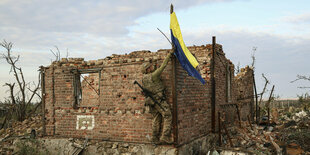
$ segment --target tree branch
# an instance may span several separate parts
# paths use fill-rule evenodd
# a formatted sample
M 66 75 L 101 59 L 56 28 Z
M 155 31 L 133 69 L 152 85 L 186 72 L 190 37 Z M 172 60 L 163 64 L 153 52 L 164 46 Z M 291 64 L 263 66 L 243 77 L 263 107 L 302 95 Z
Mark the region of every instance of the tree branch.
M 27 114 L 27 110 L 26 112 L 28 106 L 36 95 L 40 96 L 36 93 L 38 92 L 40 84 L 40 76 L 38 85 L 34 84 L 36 86 L 35 87 L 32 91 L 30 87 L 30 83 L 26 83 L 23 72 L 22 68 L 17 66 L 16 64 L 19 60 L 21 56 L 14 57 L 12 54 L 12 45 L 14 45 L 10 42 L 6 42 L 5 40 L 2 42 L 0 42 L 0 46 L 1 46 L 6 49 L 6 53 L 1 54 L 0 56 L 6 60 L 6 61 L 10 66 L 10 73 L 13 72 L 16 81 L 12 84 L 10 83 L 6 83 L 5 86 L 8 86 L 10 91 L 10 96 L 12 104 L 11 111 L 15 114 L 16 114 L 18 121 L 22 121 L 26 118 Z M 16 84 L 18 85 L 18 89 L 16 89 L 17 94 L 14 94 L 15 83 Z M 56 56 L 60 56 L 59 52 Z M 58 53 L 59 51 L 57 47 Z
M 266 87 L 269 82 L 267 78 L 266 78 L 264 74 L 262 74 L 262 76 L 265 80 L 265 84 L 262 92 L 260 98 L 259 104 L 261 104 L 263 96 L 264 92 L 265 94 Z
M 305 89 L 309 89 L 310 87 L 298 87 L 296 88 Z
M 306 80 L 310 81 L 310 76 L 301 75 L 297 75 L 297 79 L 294 80 L 289 83 L 293 83 L 299 80 Z
M 25 86 L 23 85 L 25 85 L 24 78 L 22 73 L 22 69 L 17 67 L 15 63 L 19 60 L 19 56 L 16 58 L 12 57 L 11 54 L 12 51 L 11 50 L 13 44 L 10 42 L 8 43 L 4 40 L 0 45 L 6 49 L 7 51 L 7 55 L 3 54 L 3 57 L 5 57 L 7 61 L 7 63 L 11 65 L 11 71 L 13 70 L 14 75 L 18 85 L 22 93 L 22 102 L 24 105 L 25 101 L 25 95 L 24 91 Z M 18 71 L 20 71 L 20 75 L 23 81 L 23 82 L 20 81 L 20 77 L 18 75 Z

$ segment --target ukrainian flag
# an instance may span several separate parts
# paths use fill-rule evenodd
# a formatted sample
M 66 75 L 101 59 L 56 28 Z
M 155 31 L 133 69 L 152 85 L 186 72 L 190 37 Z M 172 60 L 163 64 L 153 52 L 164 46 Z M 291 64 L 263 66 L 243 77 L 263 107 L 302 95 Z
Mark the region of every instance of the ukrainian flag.
M 198 67 L 198 62 L 196 59 L 190 52 L 185 45 L 184 41 L 183 40 L 181 32 L 177 18 L 175 12 L 172 12 L 170 15 L 170 22 L 171 38 L 172 42 L 176 49 L 175 54 L 177 58 L 182 66 L 188 73 L 189 75 L 194 77 L 201 81 L 202 84 L 205 84 L 205 80 L 201 77 L 200 73 L 196 70 L 197 65 Z

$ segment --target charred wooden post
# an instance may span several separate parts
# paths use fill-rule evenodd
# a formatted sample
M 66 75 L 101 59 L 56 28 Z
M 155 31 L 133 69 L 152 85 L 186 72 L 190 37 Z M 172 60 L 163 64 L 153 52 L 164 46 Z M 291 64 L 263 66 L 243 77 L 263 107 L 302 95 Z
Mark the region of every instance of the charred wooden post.
M 224 121 L 221 121 L 226 135 L 227 135 L 229 141 L 230 147 L 233 147 L 233 144 L 229 133 L 227 129 Z
M 45 136 L 46 132 L 46 128 L 45 115 L 45 68 L 42 66 L 40 66 L 40 70 L 41 82 L 41 95 L 42 99 L 41 97 L 42 107 L 42 123 L 43 127 L 42 136 Z
M 274 89 L 275 86 L 273 85 L 269 98 L 267 104 L 268 120 L 267 122 L 269 127 L 270 124 L 270 104 L 272 96 Z
M 219 142 L 219 146 L 223 145 L 222 144 L 221 131 L 221 116 L 219 111 L 218 114 L 218 130 Z
M 258 125 L 260 121 L 260 113 L 261 109 L 262 108 L 258 107 Z
M 261 110 L 260 106 L 262 102 L 262 98 L 264 93 L 265 93 L 266 87 L 269 82 L 267 78 L 266 78 L 264 74 L 262 74 L 263 78 L 265 79 L 265 83 L 262 93 L 261 92 L 260 96 L 261 94 L 259 103 L 258 108 L 259 106 L 258 116 L 258 122 L 260 119 L 260 108 Z
M 256 124 L 258 124 L 258 98 L 256 86 L 255 79 L 254 69 L 253 71 L 253 81 L 255 96 L 255 103 L 256 101 L 255 108 L 255 116 Z
M 251 130 L 253 130 L 252 123 L 251 125 L 250 115 L 248 115 L 247 118 L 248 118 L 248 122 L 250 126 Z
M 241 121 L 239 108 L 237 104 L 235 104 L 237 112 L 238 119 L 239 125 L 240 129 L 241 127 Z

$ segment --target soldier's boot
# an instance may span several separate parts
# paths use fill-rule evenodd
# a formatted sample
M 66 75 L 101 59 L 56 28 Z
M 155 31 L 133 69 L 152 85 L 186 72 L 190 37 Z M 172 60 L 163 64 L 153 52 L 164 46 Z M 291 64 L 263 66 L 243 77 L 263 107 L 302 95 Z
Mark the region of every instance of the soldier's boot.
M 158 136 L 152 136 L 152 140 L 151 138 L 152 143 L 156 144 L 156 145 L 160 144 L 160 142 Z

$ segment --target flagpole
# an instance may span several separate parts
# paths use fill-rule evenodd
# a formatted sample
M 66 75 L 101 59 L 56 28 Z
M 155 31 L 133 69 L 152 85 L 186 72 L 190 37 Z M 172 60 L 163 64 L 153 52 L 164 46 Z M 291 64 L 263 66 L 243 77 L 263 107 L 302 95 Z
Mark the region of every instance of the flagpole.
M 178 146 L 178 128 L 177 121 L 178 123 L 177 106 L 177 101 L 176 84 L 177 86 L 176 79 L 176 58 L 173 53 L 171 63 L 172 61 L 172 72 L 171 70 L 172 77 L 172 98 L 173 116 L 172 120 L 173 126 L 173 133 L 174 145 Z M 170 14 L 174 13 L 173 12 L 173 6 L 171 3 L 170 10 Z M 175 50 L 174 45 L 171 43 L 172 51 L 174 54 Z

